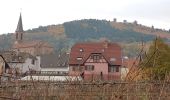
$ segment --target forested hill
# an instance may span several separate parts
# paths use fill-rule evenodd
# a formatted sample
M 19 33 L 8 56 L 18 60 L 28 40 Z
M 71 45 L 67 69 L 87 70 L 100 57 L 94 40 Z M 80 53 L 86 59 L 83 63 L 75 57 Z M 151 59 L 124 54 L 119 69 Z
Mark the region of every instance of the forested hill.
M 129 23 L 124 23 L 112 22 L 104 20 L 89 19 L 86 19 L 82 20 L 78 20 L 62 23 L 64 24 L 56 25 L 42 26 L 28 30 L 25 31 L 24 36 L 24 40 L 26 41 L 37 40 L 41 40 L 46 41 L 50 43 L 54 46 L 57 51 L 59 50 L 61 51 L 70 49 L 73 44 L 77 42 L 90 41 L 98 41 L 103 38 L 105 38 L 111 41 L 116 42 L 120 42 L 124 44 L 137 42 L 141 42 L 141 41 L 145 42 L 150 41 L 158 34 L 154 33 L 158 31 L 162 32 L 159 30 L 154 30 L 140 25 L 136 25 Z M 11 45 L 14 41 L 15 34 L 5 34 L 0 36 L 0 49 L 7 49 L 11 47 Z M 170 35 L 168 32 L 164 32 L 162 36 L 167 35 L 164 37 L 168 37 L 167 39 L 168 41 Z
M 89 20 L 84 19 L 86 20 L 75 21 L 67 22 L 63 24 L 65 29 L 65 33 L 67 37 L 74 39 L 77 39 L 82 41 L 86 41 L 92 39 L 96 39 L 96 40 L 104 37 L 112 41 L 123 42 L 129 42 L 142 41 L 148 41 L 152 40 L 154 36 L 149 34 L 147 35 L 139 32 L 135 32 L 135 31 L 128 29 L 130 30 L 123 30 L 117 29 L 113 27 L 112 26 L 109 21 L 104 20 L 100 20 L 88 19 Z

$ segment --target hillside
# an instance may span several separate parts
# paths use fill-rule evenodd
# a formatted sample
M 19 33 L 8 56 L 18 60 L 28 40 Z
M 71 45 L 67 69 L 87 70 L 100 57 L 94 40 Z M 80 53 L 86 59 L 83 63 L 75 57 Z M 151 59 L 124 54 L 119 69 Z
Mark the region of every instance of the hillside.
M 144 42 L 148 42 L 152 40 L 158 35 L 161 37 L 165 38 L 166 41 L 169 41 L 170 37 L 170 34 L 166 31 L 165 31 L 154 29 L 140 25 L 138 25 L 130 23 L 124 23 L 112 22 L 104 20 L 89 19 L 85 19 L 83 20 L 77 20 L 69 22 L 66 22 L 62 24 L 58 25 L 41 26 L 37 28 L 29 29 L 31 30 L 26 30 L 24 34 L 24 39 L 25 41 L 38 40 L 48 41 L 50 43 L 54 46 L 56 51 L 65 51 L 70 49 L 73 44 L 77 42 L 92 41 L 99 41 L 104 38 L 114 42 L 119 42 L 117 43 L 123 44 L 124 51 L 126 51 L 126 55 L 128 55 L 132 56 L 136 54 L 138 52 L 134 53 L 139 49 L 133 46 L 137 45 L 143 41 Z M 14 41 L 15 34 L 5 34 L 0 36 L 0 49 L 9 49 Z M 133 53 L 129 52 L 132 50 L 128 47 L 132 47 L 134 52 Z
M 126 30 L 132 30 L 136 32 L 139 32 L 145 34 L 153 35 L 160 36 L 162 38 L 169 38 L 170 40 L 170 31 L 165 30 L 161 29 L 155 29 L 154 26 L 150 27 L 147 27 L 143 25 L 135 23 L 129 23 L 115 22 L 111 21 L 113 22 L 110 22 L 112 27 L 117 28 L 115 29 Z

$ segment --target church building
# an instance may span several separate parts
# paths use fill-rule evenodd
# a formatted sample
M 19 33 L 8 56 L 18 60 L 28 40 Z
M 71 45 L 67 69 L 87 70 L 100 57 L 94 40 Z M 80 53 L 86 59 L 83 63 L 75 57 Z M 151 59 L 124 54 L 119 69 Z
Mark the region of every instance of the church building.
M 24 41 L 23 37 L 24 33 L 22 22 L 22 18 L 21 13 L 20 15 L 16 31 L 15 32 L 15 42 L 12 47 L 12 50 L 19 52 L 23 52 L 28 53 L 34 56 L 48 54 L 50 54 L 54 52 L 54 48 L 47 42 L 39 40 L 31 41 Z

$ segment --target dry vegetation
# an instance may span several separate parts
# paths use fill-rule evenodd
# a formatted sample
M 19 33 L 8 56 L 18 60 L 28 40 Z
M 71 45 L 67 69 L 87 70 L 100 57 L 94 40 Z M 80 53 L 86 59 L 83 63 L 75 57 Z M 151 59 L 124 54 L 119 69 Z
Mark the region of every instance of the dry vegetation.
M 65 30 L 64 31 L 64 26 L 63 25 L 59 25 L 55 26 L 56 25 L 50 25 L 52 26 L 48 26 L 48 33 L 53 33 L 54 36 L 60 35 L 59 36 L 64 34 Z
M 13 100 L 170 100 L 170 83 L 169 78 L 170 80 L 169 74 L 166 74 L 165 78 L 162 80 L 151 80 L 153 76 L 149 77 L 151 79 L 146 79 L 144 78 L 146 73 L 142 73 L 144 69 L 142 65 L 140 65 L 142 61 L 140 62 L 139 59 L 144 52 L 144 45 L 143 47 L 136 58 L 136 60 L 133 65 L 132 65 L 128 74 L 125 80 L 119 81 L 106 81 L 100 80 L 82 81 L 78 80 L 73 81 L 69 81 L 70 79 L 64 82 L 54 81 L 26 80 L 28 81 L 12 80 L 14 81 L 1 82 L 0 89 L 0 100 L 8 100 L 6 99 Z M 140 63 L 136 68 L 136 63 Z M 149 57 L 149 60 L 145 63 L 148 63 L 150 59 Z M 155 49 L 156 52 L 159 49 Z
M 9 83 L 9 82 L 2 85 L 1 86 L 0 96 L 1 100 L 11 99 L 12 100 L 169 100 L 170 98 L 170 86 L 169 82 L 165 81 L 164 82 L 160 81 L 150 82 L 145 81 L 141 82 L 106 82 L 102 81 L 86 82 L 79 81 L 71 82 L 59 82 L 29 81 L 24 81 L 26 82 Z
M 132 23 L 126 23 L 128 24 L 117 22 L 111 22 L 111 26 L 118 29 L 123 30 L 129 30 L 130 29 L 136 32 L 140 32 L 141 33 L 153 35 L 160 36 L 162 38 L 170 38 L 170 36 L 169 32 L 164 30 L 158 29 L 152 29 L 151 27 L 147 27 L 139 24 L 136 25 Z

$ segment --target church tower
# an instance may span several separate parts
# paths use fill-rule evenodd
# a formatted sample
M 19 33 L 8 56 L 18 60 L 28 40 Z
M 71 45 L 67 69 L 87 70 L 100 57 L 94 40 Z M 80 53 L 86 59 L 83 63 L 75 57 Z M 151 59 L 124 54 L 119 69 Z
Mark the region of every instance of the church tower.
M 23 38 L 23 35 L 24 31 L 23 30 L 22 19 L 21 12 L 20 15 L 18 23 L 17 28 L 15 32 L 16 36 L 16 41 L 17 43 L 22 42 Z

